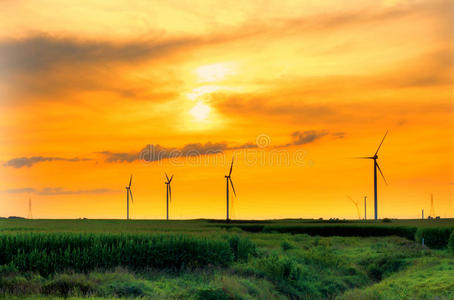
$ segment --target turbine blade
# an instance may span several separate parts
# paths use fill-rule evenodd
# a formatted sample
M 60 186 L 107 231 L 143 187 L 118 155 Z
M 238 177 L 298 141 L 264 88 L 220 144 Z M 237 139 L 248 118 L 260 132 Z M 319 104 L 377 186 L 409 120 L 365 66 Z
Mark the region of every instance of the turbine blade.
M 351 157 L 351 159 L 373 159 L 373 157 Z
M 132 203 L 134 203 L 133 199 L 133 195 L 131 190 L 129 188 L 129 191 L 131 198 Z
M 377 155 L 383 143 L 383 142 L 385 139 L 388 133 L 388 130 L 387 130 L 378 148 L 375 154 L 376 155 Z
M 132 181 L 132 173 L 130 177 L 129 187 L 131 187 Z
M 170 178 L 169 183 L 170 184 L 174 176 L 173 174 Z
M 386 184 L 387 186 L 388 184 L 382 172 L 378 163 L 376 164 L 379 171 L 382 177 Z
M 353 202 L 353 200 L 351 196 L 347 195 L 346 196 Z
M 236 194 L 233 184 L 233 182 L 229 176 L 229 180 L 233 191 L 236 198 Z
M 165 175 L 168 182 L 169 180 L 169 178 L 166 172 Z
M 232 156 L 231 169 L 230 167 L 229 177 L 231 175 L 233 167 L 233 162 L 234 160 Z

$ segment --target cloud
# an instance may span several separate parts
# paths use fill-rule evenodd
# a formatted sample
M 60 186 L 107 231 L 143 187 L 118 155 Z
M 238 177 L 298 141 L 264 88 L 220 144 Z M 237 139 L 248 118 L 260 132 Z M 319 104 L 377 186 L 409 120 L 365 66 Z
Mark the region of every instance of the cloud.
M 197 42 L 195 38 L 184 38 L 145 40 L 114 42 L 106 40 L 86 40 L 73 37 L 61 37 L 41 34 L 18 39 L 0 40 L 0 93 L 8 96 L 1 102 L 12 101 L 7 99 L 35 99 L 44 96 L 55 101 L 64 101 L 68 92 L 76 90 L 89 91 L 107 91 L 115 93 L 121 97 L 136 99 L 166 100 L 173 97 L 177 94 L 176 88 L 179 83 L 169 69 L 168 65 L 161 65 L 157 69 L 158 60 L 177 52 Z M 155 62 L 154 68 L 148 68 L 146 76 L 132 75 L 125 71 L 125 67 L 133 67 L 138 69 L 153 61 Z M 165 72 L 166 76 L 161 75 Z
M 329 104 L 319 103 L 305 103 L 301 101 L 296 101 L 292 98 L 285 101 L 279 96 L 278 92 L 273 90 L 266 93 L 236 93 L 218 92 L 210 95 L 210 101 L 221 113 L 238 116 L 244 115 L 248 117 L 256 115 L 281 116 L 284 115 L 297 115 L 302 119 L 310 119 L 329 116 L 335 114 L 335 110 Z M 286 96 L 292 93 L 298 93 L 291 88 L 287 87 Z M 284 83 L 282 89 L 286 88 Z
M 181 157 L 188 157 L 221 153 L 226 150 L 230 149 L 226 143 L 214 143 L 208 142 L 204 144 L 200 143 L 193 143 L 185 145 L 180 148 L 163 147 L 163 146 L 156 144 L 148 144 L 138 152 L 127 153 L 123 152 L 114 152 L 108 151 L 98 152 L 105 156 L 105 161 L 110 163 L 123 162 L 132 162 L 137 160 L 141 160 L 148 162 L 159 161 L 165 159 Z M 245 145 L 242 147 L 250 147 L 250 145 Z M 238 150 L 238 147 L 234 148 Z
M 328 134 L 329 133 L 325 131 L 321 131 L 310 130 L 302 132 L 298 131 L 292 133 L 292 144 L 295 145 L 301 145 L 310 143 Z
M 19 188 L 15 189 L 9 189 L 0 191 L 3 193 L 14 194 L 32 193 L 34 193 L 36 190 L 33 188 Z
M 259 144 L 250 142 L 238 145 L 230 145 L 227 143 L 216 143 L 208 142 L 206 143 L 191 143 L 179 148 L 176 147 L 170 148 L 159 145 L 148 144 L 140 152 L 118 152 L 104 151 L 99 153 L 105 156 L 105 161 L 111 163 L 129 163 L 140 160 L 146 162 L 160 161 L 166 159 L 186 157 L 194 157 L 204 155 L 210 155 L 222 153 L 225 151 L 259 148 Z M 273 146 L 275 148 L 287 147 L 293 145 L 300 145 L 312 143 L 324 136 L 330 135 L 339 138 L 344 137 L 344 132 L 339 132 L 331 133 L 326 130 L 317 131 L 315 130 L 309 130 L 301 132 L 299 131 L 294 132 L 291 136 L 293 142 L 285 144 Z M 267 144 L 263 147 L 271 146 Z M 261 149 L 264 145 L 260 145 Z
M 8 167 L 20 168 L 25 167 L 32 167 L 34 164 L 42 162 L 61 161 L 73 162 L 88 161 L 93 159 L 85 158 L 79 158 L 77 157 L 73 158 L 51 157 L 35 156 L 31 156 L 33 157 L 24 157 L 14 158 L 9 160 L 3 164 L 3 166 Z
M 104 188 L 80 190 L 73 190 L 67 189 L 60 187 L 46 187 L 41 189 L 37 189 L 28 187 L 26 188 L 22 188 L 2 190 L 0 192 L 10 194 L 16 194 L 31 193 L 39 195 L 66 195 L 89 194 L 100 194 L 117 192 L 116 190 Z
M 0 72 L 6 75 L 18 73 L 41 73 L 62 65 L 69 65 L 83 67 L 95 64 L 112 63 L 116 64 L 135 63 L 161 56 L 194 43 L 194 39 L 187 38 L 168 40 L 155 40 L 123 42 L 111 42 L 107 41 L 85 40 L 67 37 L 57 37 L 49 35 L 36 35 L 20 39 L 12 39 L 0 41 Z

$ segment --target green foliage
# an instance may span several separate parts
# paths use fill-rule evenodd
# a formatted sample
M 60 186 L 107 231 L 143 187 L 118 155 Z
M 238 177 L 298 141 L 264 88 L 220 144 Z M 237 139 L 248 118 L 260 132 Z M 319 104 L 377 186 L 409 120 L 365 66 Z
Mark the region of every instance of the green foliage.
M 40 289 L 40 283 L 35 280 L 30 280 L 23 276 L 8 276 L 2 275 L 0 278 L 0 294 L 12 295 L 16 295 L 20 296 L 34 293 L 39 293 Z
M 336 298 L 340 300 L 363 299 L 397 300 L 400 299 L 454 299 L 454 263 L 452 259 L 441 259 L 438 257 L 424 257 L 417 260 L 405 270 L 394 274 L 375 284 L 366 286 L 362 288 L 351 289 Z
M 56 277 L 55 279 L 46 284 L 42 288 L 42 293 L 46 295 L 54 295 L 63 297 L 67 297 L 72 295 L 76 296 L 83 295 L 87 295 L 91 294 L 94 290 L 94 285 L 86 279 L 86 277 L 82 275 L 74 275 L 70 276 L 65 274 Z
M 392 274 L 401 270 L 408 265 L 408 261 L 405 260 L 405 256 L 399 254 L 395 255 L 387 254 L 385 255 L 381 255 L 377 257 L 367 259 L 362 262 L 366 267 L 367 272 L 370 278 L 375 281 L 380 281 L 384 278 Z
M 261 271 L 267 278 L 273 281 L 281 282 L 281 281 L 285 282 L 294 283 L 298 281 L 302 273 L 301 269 L 297 262 L 293 259 L 279 256 L 277 253 L 273 253 L 270 255 L 265 257 L 257 262 L 256 266 L 257 270 Z
M 429 247 L 432 248 L 440 249 L 444 248 L 448 245 L 448 241 L 453 228 L 419 228 L 415 234 L 415 240 L 420 243 L 424 237 L 424 244 Z
M 281 242 L 281 248 L 285 251 L 290 250 L 295 248 L 295 246 L 293 244 L 286 240 L 285 240 Z
M 14 266 L 15 265 L 11 263 L 7 265 L 0 265 L 0 276 L 10 275 L 14 275 L 19 273 L 19 270 Z
M 343 221 L 325 222 L 310 220 L 250 221 L 233 221 L 230 225 L 224 222 L 207 220 L 175 221 L 65 220 L 0 220 L 0 298 L 22 299 L 29 296 L 35 299 L 61 297 L 84 297 L 159 299 L 336 299 L 423 299 L 438 297 L 454 298 L 454 262 L 445 251 L 422 250 L 413 240 L 407 240 L 419 227 L 430 228 L 453 226 L 452 220 L 423 221 L 409 220 L 394 220 L 390 223 L 371 221 Z
M 231 299 L 223 290 L 218 288 L 219 289 L 202 289 L 197 291 L 195 297 L 195 299 L 199 300 L 227 300 Z
M 118 281 L 111 283 L 108 290 L 110 295 L 114 295 L 118 297 L 138 297 L 145 296 L 146 294 L 147 288 L 143 282 L 133 282 L 129 281 L 121 282 Z
M 453 231 L 450 236 L 449 240 L 448 241 L 448 247 L 451 253 L 454 254 L 454 231 Z
M 256 246 L 249 238 L 241 237 L 237 235 L 233 235 L 235 236 L 228 236 L 227 239 L 234 256 L 234 260 L 237 261 L 246 261 L 250 255 L 256 256 L 257 255 L 257 251 Z
M 357 236 L 361 237 L 384 236 L 388 236 L 395 235 L 410 239 L 413 239 L 416 229 L 415 227 L 393 226 L 362 226 L 348 225 L 342 224 L 344 225 L 265 225 L 262 232 L 276 232 L 281 233 L 304 234 L 323 236 Z
M 204 267 L 209 265 L 222 266 L 227 266 L 232 263 L 235 257 L 242 259 L 255 247 L 250 241 L 240 240 L 231 248 L 228 242 L 222 239 L 213 239 L 184 235 L 137 235 L 129 234 L 125 235 L 91 234 L 34 234 L 0 235 L 0 265 L 10 264 L 22 272 L 31 271 L 46 275 L 67 270 L 72 270 L 76 272 L 86 272 L 97 269 L 109 269 L 119 266 L 127 267 L 131 269 L 139 270 L 149 268 L 178 270 L 184 268 L 190 269 Z

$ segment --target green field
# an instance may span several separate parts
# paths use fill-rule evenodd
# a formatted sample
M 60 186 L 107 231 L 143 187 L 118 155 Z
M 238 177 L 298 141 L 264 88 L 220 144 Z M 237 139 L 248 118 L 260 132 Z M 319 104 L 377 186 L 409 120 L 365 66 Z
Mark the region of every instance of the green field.
M 211 220 L 172 221 L 144 220 L 18 220 L 0 219 L 0 296 L 8 298 L 96 298 L 213 299 L 454 299 L 454 253 L 447 247 L 449 236 L 454 228 L 454 219 L 436 220 L 337 221 L 299 220 L 235 221 L 228 224 L 223 221 Z M 422 245 L 422 237 L 429 247 Z

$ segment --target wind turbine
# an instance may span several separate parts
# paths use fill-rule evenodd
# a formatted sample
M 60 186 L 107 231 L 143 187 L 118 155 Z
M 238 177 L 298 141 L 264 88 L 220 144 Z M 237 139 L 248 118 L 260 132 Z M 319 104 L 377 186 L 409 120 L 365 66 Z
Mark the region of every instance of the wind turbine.
M 167 181 L 165 182 L 166 186 L 166 219 L 169 220 L 169 200 L 171 203 L 171 182 L 173 178 L 173 175 L 169 178 L 167 174 L 165 173 Z
M 28 215 L 28 219 L 33 219 L 32 210 L 32 201 L 30 197 L 29 199 L 29 206 Z
M 359 220 L 361 220 L 360 211 L 358 204 L 358 201 L 353 200 L 353 198 L 348 195 L 346 196 L 352 201 L 355 206 L 357 210 Z
M 231 176 L 233 168 L 233 157 L 232 160 L 230 170 L 228 175 L 225 175 L 226 181 L 226 191 L 227 209 L 227 215 L 226 220 L 228 223 L 230 219 L 229 218 L 229 181 L 232 188 L 233 192 L 236 198 L 236 193 L 234 188 L 233 183 L 231 179 Z
M 133 202 L 133 197 L 131 189 L 132 179 L 132 174 L 130 177 L 129 185 L 125 187 L 127 195 L 127 199 L 126 197 L 127 203 L 127 220 L 129 220 L 129 195 L 131 198 L 132 204 Z
M 379 166 L 377 161 L 378 157 L 378 153 L 388 133 L 388 131 L 387 131 L 382 140 L 377 150 L 374 155 L 375 156 L 367 157 L 356 157 L 359 159 L 373 159 L 374 163 L 374 217 L 376 221 L 378 217 L 377 210 L 377 169 L 378 169 L 383 179 L 387 186 L 387 182 Z
M 364 220 L 367 220 L 367 196 L 364 196 Z

